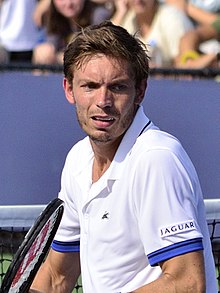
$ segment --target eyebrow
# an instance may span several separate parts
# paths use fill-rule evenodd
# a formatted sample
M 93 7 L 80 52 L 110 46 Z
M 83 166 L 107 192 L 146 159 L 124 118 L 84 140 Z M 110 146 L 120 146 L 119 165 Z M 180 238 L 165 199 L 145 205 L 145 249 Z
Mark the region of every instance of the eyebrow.
M 114 79 L 109 82 L 108 84 L 121 83 L 126 83 L 130 82 L 131 78 L 127 77 L 128 78 L 124 78 L 118 77 Z M 77 80 L 80 82 L 78 83 L 93 83 L 97 84 L 102 83 L 102 82 L 92 79 L 88 78 L 85 78 Z

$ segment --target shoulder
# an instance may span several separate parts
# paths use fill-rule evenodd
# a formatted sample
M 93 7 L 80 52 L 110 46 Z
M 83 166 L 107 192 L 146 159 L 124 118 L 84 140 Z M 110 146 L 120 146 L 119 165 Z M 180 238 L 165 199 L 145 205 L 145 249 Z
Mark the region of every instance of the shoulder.
M 74 170 L 74 173 L 79 171 L 84 168 L 85 164 L 86 166 L 88 162 L 93 154 L 90 142 L 88 137 L 85 137 L 85 138 L 76 143 L 71 149 L 67 155 L 65 165 L 66 168 L 70 168 L 69 167 Z
M 70 160 L 78 158 L 81 154 L 86 153 L 91 149 L 91 145 L 90 144 L 89 139 L 86 135 L 86 137 L 79 141 L 75 144 L 74 144 L 70 150 L 67 155 L 67 160 Z
M 162 187 L 166 186 L 178 188 L 181 190 L 188 190 L 188 194 L 191 194 L 192 189 L 198 190 L 199 182 L 196 170 L 189 156 L 178 139 L 168 133 L 158 130 L 149 130 L 138 138 L 138 140 L 131 155 L 130 161 L 132 165 L 132 174 L 133 174 L 138 186 L 143 183 L 144 185 L 151 180 L 151 186 L 154 184 Z
M 167 149 L 173 151 L 178 150 L 176 149 L 182 148 L 180 141 L 174 136 L 169 133 L 163 131 L 159 129 L 155 129 L 153 128 L 148 130 L 140 136 L 137 140 L 137 147 L 150 151 L 151 150 L 162 150 Z
M 176 168 L 176 166 L 185 166 L 185 168 L 194 172 L 194 168 L 192 163 L 187 153 L 178 139 L 174 136 L 166 132 L 160 130 L 154 129 L 149 129 L 138 138 L 136 143 L 133 148 L 132 153 L 133 160 L 136 162 L 137 166 L 143 166 L 144 169 L 149 168 L 157 169 L 157 167 L 162 169 L 163 167 L 166 172 L 167 168 Z

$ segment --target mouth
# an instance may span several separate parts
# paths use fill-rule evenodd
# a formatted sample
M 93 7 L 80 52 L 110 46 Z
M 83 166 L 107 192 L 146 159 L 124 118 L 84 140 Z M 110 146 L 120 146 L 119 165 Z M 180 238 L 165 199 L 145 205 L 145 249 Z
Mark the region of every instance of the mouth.
M 96 127 L 101 128 L 105 128 L 110 126 L 114 123 L 115 119 L 114 117 L 109 116 L 105 116 L 95 115 L 97 116 L 93 116 L 92 119 L 94 122 L 96 126 Z
M 104 116 L 106 117 L 100 116 L 93 116 L 92 119 L 98 121 L 103 121 L 110 122 L 108 121 L 113 121 L 116 120 L 112 117 Z

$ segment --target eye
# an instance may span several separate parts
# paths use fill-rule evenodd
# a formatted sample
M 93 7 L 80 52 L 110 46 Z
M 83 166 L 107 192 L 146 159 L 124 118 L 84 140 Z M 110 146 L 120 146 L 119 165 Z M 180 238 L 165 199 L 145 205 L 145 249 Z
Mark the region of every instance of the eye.
M 98 88 L 98 85 L 97 84 L 92 82 L 87 82 L 89 83 L 85 83 L 81 85 L 81 88 L 85 88 L 84 89 L 89 91 L 94 89 Z
M 111 91 L 119 93 L 122 93 L 126 91 L 128 87 L 126 84 L 116 83 L 118 84 L 114 84 L 110 86 Z

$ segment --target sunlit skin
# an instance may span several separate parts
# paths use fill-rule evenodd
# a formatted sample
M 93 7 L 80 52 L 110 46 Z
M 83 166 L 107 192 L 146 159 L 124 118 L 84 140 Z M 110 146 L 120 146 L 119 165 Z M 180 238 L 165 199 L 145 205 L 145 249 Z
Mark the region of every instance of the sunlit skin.
M 158 2 L 155 0 L 129 0 L 129 3 L 131 8 L 135 13 L 135 20 L 139 29 L 139 33 L 141 37 L 145 39 L 149 35 L 151 31 L 152 25 L 158 6 Z
M 88 134 L 96 157 L 105 157 L 111 161 L 125 132 L 131 124 L 139 105 L 143 99 L 146 87 L 146 81 L 143 81 L 140 86 L 136 90 L 136 84 L 131 72 L 130 68 L 127 62 L 113 59 L 102 54 L 94 56 L 85 62 L 81 68 L 75 70 L 72 85 L 64 78 L 64 88 L 66 96 L 69 102 L 75 105 L 79 123 L 84 131 Z
M 129 0 L 130 5 L 134 11 L 138 14 L 142 14 L 147 10 L 152 10 L 156 3 L 156 0 Z

